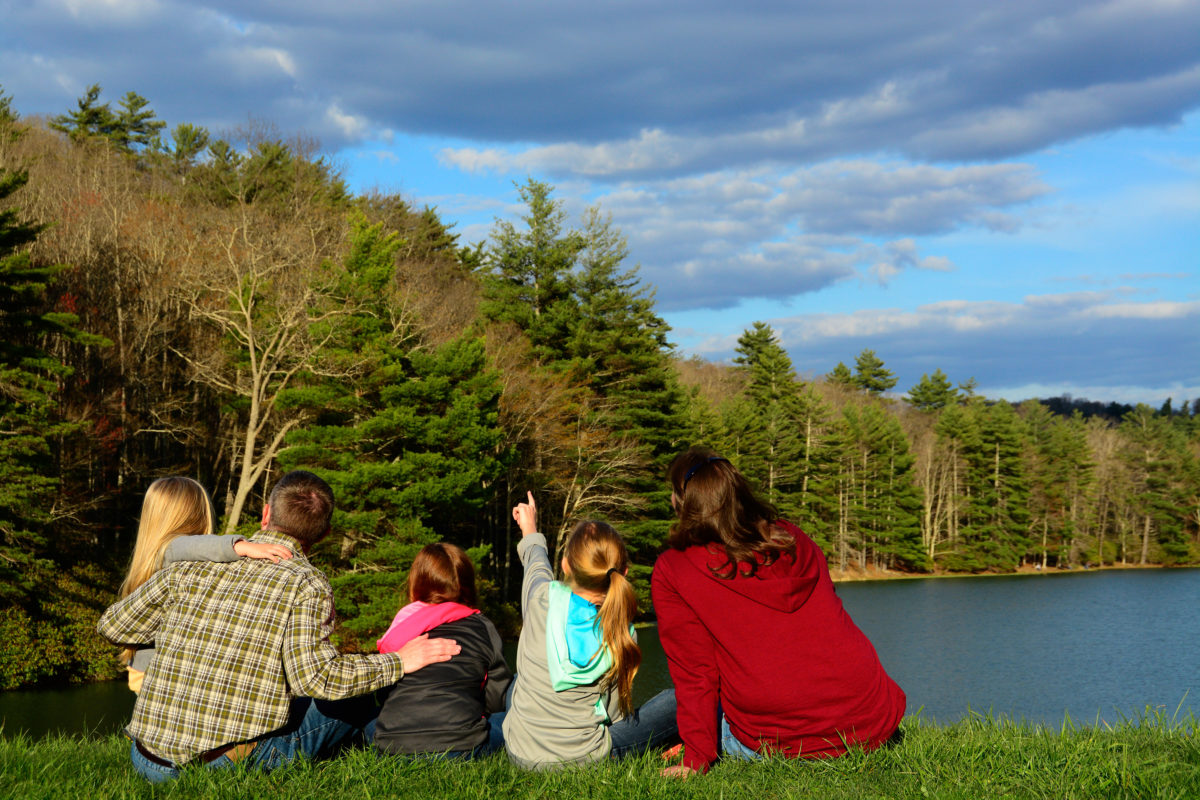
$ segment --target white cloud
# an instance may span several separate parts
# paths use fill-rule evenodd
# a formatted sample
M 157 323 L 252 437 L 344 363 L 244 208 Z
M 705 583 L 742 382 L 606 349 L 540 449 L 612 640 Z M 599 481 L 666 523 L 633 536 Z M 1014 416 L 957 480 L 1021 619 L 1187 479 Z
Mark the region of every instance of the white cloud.
M 1094 399 L 1127 401 L 1200 396 L 1200 342 L 1194 334 L 1200 327 L 1200 303 L 1127 302 L 1120 292 L 1095 292 L 1027 297 L 1022 303 L 943 301 L 908 309 L 864 309 L 849 313 L 810 314 L 766 320 L 775 328 L 800 374 L 824 375 L 839 361 L 849 363 L 863 348 L 872 348 L 900 380 L 896 390 L 903 393 L 923 375 L 941 368 L 954 382 L 977 376 L 983 395 L 1001 397 L 1057 396 L 1065 392 Z M 719 334 L 688 347 L 688 351 L 721 361 L 732 356 L 729 337 Z
M 298 70 L 296 62 L 292 55 L 285 50 L 273 47 L 243 47 L 230 53 L 230 58 L 241 70 L 252 73 L 263 70 L 281 72 L 292 78 L 297 78 Z
M 353 140 L 363 138 L 368 133 L 368 123 L 365 118 L 344 113 L 336 103 L 327 108 L 326 116 L 329 121 L 340 130 L 345 138 Z

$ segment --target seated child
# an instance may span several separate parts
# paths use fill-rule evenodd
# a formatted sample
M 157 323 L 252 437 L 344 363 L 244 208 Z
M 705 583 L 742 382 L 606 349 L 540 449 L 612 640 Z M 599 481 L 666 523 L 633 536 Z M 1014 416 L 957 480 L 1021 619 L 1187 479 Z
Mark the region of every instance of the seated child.
M 395 652 L 415 637 L 428 633 L 431 638 L 451 638 L 461 646 L 461 652 L 450 660 L 429 665 L 398 682 L 385 700 L 376 724 L 374 740 L 380 753 L 418 755 L 442 754 L 451 757 L 473 757 L 487 754 L 499 744 L 490 742 L 489 714 L 504 711 L 504 698 L 512 677 L 504 657 L 501 639 L 493 623 L 473 607 L 477 604 L 473 562 L 461 548 L 445 542 L 425 546 L 414 559 L 408 582 L 409 603 L 400 609 L 385 635 L 377 641 L 380 653 Z
M 673 743 L 677 737 L 674 690 L 664 690 L 635 711 L 632 701 L 632 684 L 642 657 L 631 626 L 637 607 L 637 597 L 628 579 L 629 560 L 623 539 L 608 523 L 584 520 L 575 526 L 563 548 L 562 566 L 566 582 L 554 580 L 545 537 L 537 531 L 535 503 L 531 494 L 528 501 L 512 509 L 523 538 L 516 549 L 525 569 L 521 593 L 523 624 L 518 647 L 517 672 L 509 708 L 502 727 L 509 759 L 524 769 L 549 769 L 632 755 Z

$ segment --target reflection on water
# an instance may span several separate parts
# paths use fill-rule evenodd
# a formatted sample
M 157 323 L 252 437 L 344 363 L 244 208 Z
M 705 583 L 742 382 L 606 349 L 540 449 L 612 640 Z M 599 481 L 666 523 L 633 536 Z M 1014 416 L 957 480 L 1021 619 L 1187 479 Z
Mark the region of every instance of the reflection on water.
M 103 736 L 120 731 L 129 720 L 133 707 L 135 696 L 128 688 L 125 680 L 62 689 L 7 692 L 0 694 L 0 719 L 3 725 L 3 735 L 8 738 L 23 732 L 36 739 L 58 733 L 84 736 L 88 735 Z
M 907 693 L 909 714 L 920 711 L 925 719 L 948 724 L 973 711 L 1059 727 L 1067 714 L 1076 723 L 1113 722 L 1143 713 L 1148 706 L 1173 715 L 1182 702 L 1181 714 L 1200 713 L 1200 569 L 1164 569 L 1052 575 L 843 583 L 837 588 L 847 610 L 874 644 L 886 669 Z M 0 693 L 0 715 L 6 737 L 22 730 L 37 738 L 49 733 L 108 734 L 119 730 L 129 719 L 134 697 L 121 681 L 68 689 Z M 636 705 L 671 684 L 655 627 L 638 628 L 644 659 L 634 687 Z M 515 663 L 515 641 L 505 645 L 509 663 Z

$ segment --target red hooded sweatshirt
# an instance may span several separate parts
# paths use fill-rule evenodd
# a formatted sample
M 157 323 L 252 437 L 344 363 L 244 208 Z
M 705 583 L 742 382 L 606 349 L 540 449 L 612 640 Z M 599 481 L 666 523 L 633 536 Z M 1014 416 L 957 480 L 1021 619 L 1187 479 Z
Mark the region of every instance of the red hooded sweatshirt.
M 906 696 L 884 670 L 870 641 L 850 619 L 834 589 L 823 553 L 802 531 L 788 522 L 778 521 L 796 540 L 796 559 L 786 555 L 750 576 L 739 573 L 733 579 L 720 579 L 709 569 L 727 567 L 725 551 L 719 544 L 663 552 L 653 570 L 652 591 L 659 632 L 676 692 L 678 728 L 686 749 L 683 764 L 704 772 L 718 755 L 718 703 L 738 740 L 750 748 L 797 757 L 826 757 L 844 754 L 847 745 L 876 748 L 894 733 L 905 711 Z

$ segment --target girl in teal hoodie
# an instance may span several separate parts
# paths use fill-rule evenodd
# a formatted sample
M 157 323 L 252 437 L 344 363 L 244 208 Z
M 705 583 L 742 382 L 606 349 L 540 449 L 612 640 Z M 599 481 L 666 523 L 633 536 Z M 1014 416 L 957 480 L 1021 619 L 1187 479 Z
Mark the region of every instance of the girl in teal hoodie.
M 631 623 L 636 612 L 637 597 L 627 578 L 629 562 L 624 542 L 613 528 L 604 522 L 584 521 L 576 525 L 564 546 L 561 566 L 567 582 L 554 581 L 545 538 L 537 532 L 535 503 L 530 493 L 528 503 L 518 504 L 512 511 L 523 536 L 517 550 L 525 570 L 522 591 L 523 627 L 518 646 L 516 677 L 504 726 L 504 741 L 511 761 L 524 768 L 543 769 L 621 757 L 676 741 L 674 690 L 662 692 L 639 709 L 632 709 L 632 683 L 642 658 Z

